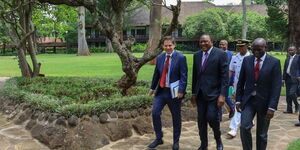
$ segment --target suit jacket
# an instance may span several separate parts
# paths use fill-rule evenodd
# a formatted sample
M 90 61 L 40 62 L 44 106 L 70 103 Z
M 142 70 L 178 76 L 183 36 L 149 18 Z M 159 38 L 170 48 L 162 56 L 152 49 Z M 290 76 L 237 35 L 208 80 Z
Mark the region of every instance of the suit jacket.
M 188 73 L 186 58 L 185 56 L 178 52 L 174 51 L 171 57 L 171 65 L 169 79 L 170 84 L 179 80 L 179 87 L 178 92 L 181 93 L 185 93 L 187 84 L 187 71 Z M 153 90 L 159 90 L 159 83 L 162 73 L 166 57 L 166 53 L 163 53 L 157 57 L 157 61 L 152 81 L 151 88 Z
M 203 95 L 205 100 L 210 101 L 217 100 L 218 96 L 222 95 L 227 96 L 228 94 L 228 68 L 227 55 L 224 51 L 217 48 L 213 47 L 208 57 L 206 68 L 203 72 L 201 71 L 202 65 L 202 61 L 203 51 L 200 51 L 194 54 L 193 67 L 192 91 L 193 95 L 199 95 L 201 91 Z
M 297 55 L 295 55 L 290 68 L 290 74 L 292 81 L 292 83 L 298 83 L 297 76 L 298 78 L 298 63 L 299 55 L 295 54 Z M 283 80 L 286 80 L 288 73 L 287 75 L 287 70 L 291 56 L 290 56 L 286 58 L 284 66 L 283 76 Z
M 254 65 L 255 56 L 253 55 L 245 57 L 243 61 L 237 86 L 236 101 L 241 103 L 241 108 L 244 109 L 251 97 L 254 91 L 256 91 L 256 99 L 259 99 L 261 105 L 259 109 L 265 111 L 269 108 L 276 110 L 280 96 L 282 76 L 281 69 L 280 60 L 271 56 L 266 53 L 266 57 L 260 70 L 258 80 L 255 82 Z

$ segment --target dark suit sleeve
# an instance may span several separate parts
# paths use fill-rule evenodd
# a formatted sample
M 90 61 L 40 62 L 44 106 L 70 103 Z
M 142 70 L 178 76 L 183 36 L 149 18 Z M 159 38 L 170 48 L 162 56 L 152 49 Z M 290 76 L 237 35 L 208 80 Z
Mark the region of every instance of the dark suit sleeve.
M 157 56 L 157 61 L 153 76 L 151 87 L 152 90 L 155 90 L 159 81 L 160 75 L 159 71 L 158 70 L 158 58 Z
M 298 58 L 297 67 L 298 65 L 297 70 L 297 76 L 299 79 L 300 75 L 300 55 L 298 53 L 297 56 L 298 54 Z
M 200 65 L 195 63 L 196 55 L 197 54 L 194 54 L 193 61 L 193 67 L 192 82 L 192 94 L 197 94 L 196 91 L 196 86 L 198 78 L 197 77 L 196 65 Z
M 221 54 L 221 58 L 219 63 L 220 67 L 221 84 L 221 92 L 220 94 L 226 97 L 228 96 L 228 87 L 229 83 L 228 70 L 228 58 L 226 53 L 224 51 L 222 56 Z
M 283 76 L 283 80 L 286 80 L 286 75 L 287 65 L 288 59 L 286 59 L 285 62 L 284 67 L 283 74 L 282 78 Z
M 269 108 L 271 108 L 277 110 L 277 107 L 280 95 L 281 89 L 282 72 L 281 71 L 280 61 L 278 60 L 276 60 L 274 67 L 272 71 L 272 84 L 271 88 L 272 86 L 271 94 L 269 102 Z
M 186 58 L 184 55 L 183 58 L 182 56 L 179 63 L 180 65 L 180 77 L 179 88 L 178 92 L 181 93 L 185 93 L 187 84 L 187 77 L 188 69 L 187 65 Z
M 236 91 L 236 102 L 240 102 L 240 103 L 242 102 L 242 98 L 244 94 L 244 90 L 246 77 L 246 72 L 245 72 L 246 70 L 245 69 L 247 60 L 245 59 L 247 58 L 244 58 L 241 68 L 238 81 Z

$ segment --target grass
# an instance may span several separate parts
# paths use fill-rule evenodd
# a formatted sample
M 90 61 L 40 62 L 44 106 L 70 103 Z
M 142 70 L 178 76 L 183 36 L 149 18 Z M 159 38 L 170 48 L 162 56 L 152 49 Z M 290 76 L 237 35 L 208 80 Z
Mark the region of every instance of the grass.
M 289 148 L 288 146 L 287 150 L 300 150 L 300 139 L 297 140 L 289 144 Z
M 93 53 L 92 56 L 77 56 L 73 54 L 47 54 L 37 55 L 38 61 L 42 63 L 41 69 L 41 73 L 47 76 L 64 76 L 87 77 L 91 77 L 112 78 L 119 79 L 123 74 L 121 67 L 121 62 L 116 53 Z M 0 76 L 9 76 L 7 77 L 21 76 L 20 68 L 19 70 L 18 66 L 18 61 L 15 57 L 9 56 L 0 56 Z M 145 65 L 139 70 L 138 80 L 142 80 L 151 81 L 152 79 L 153 71 L 155 66 Z M 193 54 L 184 54 L 187 58 L 188 70 L 188 87 L 191 86 L 193 58 Z M 271 52 L 270 54 L 276 57 L 281 60 L 281 65 L 283 69 L 284 60 L 286 56 L 286 53 L 281 54 L 280 52 Z M 283 87 L 281 95 L 285 95 L 285 89 Z M 142 56 L 142 53 L 135 53 L 136 56 Z

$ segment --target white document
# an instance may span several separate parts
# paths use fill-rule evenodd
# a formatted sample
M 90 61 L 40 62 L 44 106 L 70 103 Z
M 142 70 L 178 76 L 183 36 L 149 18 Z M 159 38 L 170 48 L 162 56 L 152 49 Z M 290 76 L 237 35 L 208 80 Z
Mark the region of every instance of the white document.
M 170 87 L 172 99 L 179 97 L 178 96 L 179 84 L 179 80 L 176 81 L 170 84 Z

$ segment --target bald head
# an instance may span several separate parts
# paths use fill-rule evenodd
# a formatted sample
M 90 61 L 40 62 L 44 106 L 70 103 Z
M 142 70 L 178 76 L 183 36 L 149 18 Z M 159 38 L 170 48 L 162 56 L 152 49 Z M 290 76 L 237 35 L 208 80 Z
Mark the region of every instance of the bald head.
M 265 54 L 267 43 L 265 39 L 261 38 L 258 38 L 254 40 L 252 44 L 252 51 L 254 56 L 258 58 L 260 58 Z
M 258 38 L 254 40 L 252 44 L 253 47 L 254 43 L 256 45 L 261 45 L 266 47 L 267 45 L 267 43 L 265 39 L 261 38 Z

